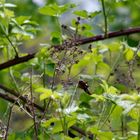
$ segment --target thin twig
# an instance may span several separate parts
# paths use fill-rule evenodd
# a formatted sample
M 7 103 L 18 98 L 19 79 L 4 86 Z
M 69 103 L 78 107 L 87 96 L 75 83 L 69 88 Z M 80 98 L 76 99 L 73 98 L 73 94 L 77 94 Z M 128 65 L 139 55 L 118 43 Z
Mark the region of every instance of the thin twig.
M 46 81 L 46 79 L 45 72 L 46 74 L 45 70 L 46 72 L 45 62 L 43 62 L 43 86 L 45 89 L 46 83 L 45 85 Z M 44 100 L 44 109 L 46 106 L 46 100 Z
M 18 55 L 18 53 L 16 49 L 16 48 L 10 39 L 8 35 L 5 34 L 5 36 L 14 50 L 15 54 L 15 58 L 16 58 L 20 57 Z
M 10 106 L 12 105 L 10 105 L 9 115 L 8 118 L 6 130 L 4 140 L 7 140 L 9 128 L 11 118 L 13 106 L 15 105 Z
M 10 44 L 13 49 L 14 49 L 15 53 L 15 58 L 18 58 L 18 53 L 15 46 L 14 45 L 5 31 L 3 26 L 4 25 L 0 24 L 1 28 L 3 31 L 3 33 L 6 38 Z
M 48 100 L 48 103 L 46 105 L 42 116 L 41 119 L 42 121 L 44 119 L 47 112 L 50 104 L 51 104 L 52 100 L 50 97 Z M 53 75 L 53 79 L 51 87 L 51 88 L 53 92 L 53 89 L 55 82 L 56 69 L 55 67 Z
M 30 81 L 30 93 L 31 97 L 30 102 L 31 100 L 32 113 L 34 125 L 35 135 L 35 140 L 38 140 L 38 129 L 37 125 L 36 118 L 35 110 L 33 102 L 34 102 L 33 92 L 32 87 L 32 78 L 33 72 L 33 68 L 31 68 Z
M 18 100 L 18 98 L 16 98 L 16 99 L 12 97 L 7 95 L 7 94 L 0 93 L 0 98 L 4 99 L 4 100 L 14 104 L 15 105 L 19 106 L 26 114 L 32 118 L 31 114 L 29 113 L 30 111 L 29 107 L 27 105 L 25 109 L 22 104 L 21 106 Z
M 104 18 L 105 31 L 105 37 L 107 37 L 108 28 L 107 17 L 106 13 L 104 0 L 101 0 L 103 12 Z

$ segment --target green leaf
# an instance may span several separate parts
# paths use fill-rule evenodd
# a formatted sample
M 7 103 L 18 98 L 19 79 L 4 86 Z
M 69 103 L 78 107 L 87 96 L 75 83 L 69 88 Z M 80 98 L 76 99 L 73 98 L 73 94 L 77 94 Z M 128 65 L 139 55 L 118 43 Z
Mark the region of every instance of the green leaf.
M 4 4 L 0 4 L 0 8 L 4 6 L 5 7 L 11 8 L 18 7 L 14 4 L 10 3 L 6 3 Z
M 108 131 L 109 132 L 105 131 L 107 132 L 100 131 L 99 135 L 98 133 L 98 138 L 101 140 L 112 140 L 113 138 L 113 133 Z
M 16 138 L 16 134 L 14 133 L 8 135 L 8 140 L 15 140 Z
M 112 113 L 110 118 L 112 129 L 119 129 L 121 127 L 121 123 L 122 119 L 121 121 L 122 114 L 122 110 L 123 111 L 122 107 L 118 106 L 116 106 Z
M 62 5 L 58 5 L 55 3 L 53 4 L 47 5 L 39 9 L 39 12 L 42 14 L 50 16 L 56 16 L 57 17 L 64 13 L 70 9 L 75 7 L 75 4 L 68 4 Z
M 81 35 L 85 37 L 90 37 L 94 35 L 91 31 L 85 30 L 84 31 L 80 31 L 80 35 Z
M 40 101 L 45 99 L 51 97 L 51 92 L 50 91 L 45 93 L 44 93 L 40 95 Z
M 126 114 L 132 110 L 132 109 L 137 105 L 131 102 L 132 101 L 122 100 L 117 100 L 116 104 L 117 102 L 117 106 L 118 105 L 122 107 L 124 109 L 123 114 Z
M 24 23 L 32 17 L 28 16 L 18 16 L 20 17 L 16 17 L 16 19 L 17 23 L 21 25 L 22 24 Z
M 75 124 L 76 122 L 76 116 L 72 115 L 70 116 L 66 116 L 66 121 L 68 129 L 69 128 Z
M 97 73 L 105 77 L 110 71 L 111 70 L 110 66 L 106 63 L 102 62 L 98 62 L 97 66 L 98 70 L 97 68 Z M 102 70 L 103 68 L 104 70 L 105 71 Z
M 82 29 L 85 30 L 92 30 L 92 26 L 88 24 L 84 23 L 79 25 L 81 29 L 82 31 Z
M 124 92 L 128 89 L 127 88 L 125 85 L 118 83 L 114 85 L 116 86 L 115 87 L 122 92 Z
M 77 111 L 78 110 L 78 106 L 76 106 L 73 102 L 73 104 L 64 109 L 64 114 L 68 114 L 67 115 Z
M 91 128 L 91 126 L 88 128 L 86 129 L 94 134 L 98 134 L 99 130 L 98 131 L 98 126 L 94 126 L 96 125 L 92 126 Z
M 63 93 L 63 98 L 61 99 L 61 103 L 63 107 L 67 107 L 67 104 L 65 104 L 69 102 L 71 97 L 69 93 Z
M 66 136 L 64 136 L 64 140 L 80 140 L 80 138 L 76 137 L 77 138 L 73 138 Z
M 114 88 L 116 87 L 110 86 L 107 91 L 107 93 L 110 93 L 115 94 L 119 92 L 118 89 Z
M 52 130 L 52 132 L 53 134 L 63 131 L 61 120 L 57 120 L 59 121 L 56 121 Z
M 61 32 L 55 31 L 56 32 L 52 32 L 51 35 L 51 40 L 54 45 L 56 45 L 61 44 L 62 40 L 62 36 Z
M 140 57 L 140 51 L 137 52 L 138 57 Z
M 105 80 L 102 80 L 102 84 L 101 85 L 103 88 L 105 93 L 110 94 L 114 94 L 119 93 L 119 90 L 116 88 L 112 86 L 109 86 Z
M 129 116 L 133 118 L 135 120 L 137 120 L 139 116 L 139 113 L 137 108 L 135 108 L 129 112 Z
M 81 102 L 90 103 L 88 102 L 94 98 L 85 93 L 82 93 L 80 97 L 80 100 Z
M 88 18 L 88 12 L 85 10 L 80 10 L 78 11 L 79 10 L 73 12 L 73 13 L 78 16 L 85 18 Z
M 61 95 L 57 92 L 50 90 L 52 89 L 42 88 L 38 88 L 34 91 L 37 92 L 42 93 L 40 96 L 40 100 L 42 101 L 43 100 L 51 97 L 52 99 L 56 99 L 61 98 Z
M 137 121 L 130 121 L 132 122 L 128 122 L 127 124 L 129 127 L 130 128 L 132 129 L 130 130 L 137 131 L 138 130 L 138 126 Z M 138 113 L 137 116 L 138 118 Z
M 102 12 L 100 11 L 97 11 L 89 13 L 89 16 L 87 17 L 93 18 Z
M 133 59 L 134 55 L 134 51 L 130 48 L 126 48 L 126 50 L 124 52 L 125 57 L 127 61 L 131 61 Z
M 82 120 L 85 121 L 89 119 L 90 117 L 88 114 L 84 113 L 82 114 L 78 114 L 77 117 L 78 120 Z
M 99 14 L 101 12 L 99 11 L 92 12 L 88 12 L 85 10 L 77 10 L 72 13 L 83 18 L 87 19 L 88 18 L 92 18 Z
M 48 76 L 53 77 L 54 73 L 55 65 L 54 63 L 48 63 L 50 64 L 46 64 L 46 68 L 45 72 Z
M 47 128 L 52 124 L 50 123 L 54 123 L 58 121 L 58 118 L 54 117 L 42 123 L 42 126 L 46 128 Z
M 90 96 L 94 98 L 98 101 L 104 101 L 104 96 L 103 95 L 99 95 L 93 94 Z
M 108 45 L 107 46 L 111 52 L 117 52 L 123 47 L 119 44 L 121 43 L 115 42 L 112 43 Z
M 44 93 L 40 95 L 40 99 L 41 101 L 47 98 L 51 97 L 51 96 L 53 93 L 51 89 L 42 88 L 38 88 L 34 91 L 42 93 Z
M 9 18 L 16 16 L 14 15 L 14 11 L 10 10 L 5 8 L 4 10 L 5 16 L 7 16 Z

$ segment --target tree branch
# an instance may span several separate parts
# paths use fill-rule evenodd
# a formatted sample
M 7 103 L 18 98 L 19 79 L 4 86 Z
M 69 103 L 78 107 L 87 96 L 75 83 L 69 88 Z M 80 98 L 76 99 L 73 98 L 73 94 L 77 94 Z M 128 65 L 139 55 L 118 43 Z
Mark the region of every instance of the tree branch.
M 25 103 L 28 103 L 28 100 L 26 98 L 15 91 L 4 86 L 5 85 L 0 84 L 0 88 L 4 90 L 6 92 L 10 93 L 10 94 L 15 96 L 16 97 L 20 99 Z M 35 103 L 33 103 L 34 107 L 35 107 L 42 112 L 44 112 L 44 108 Z M 14 100 L 13 99 L 9 101 L 12 102 L 13 104 Z M 9 98 L 7 99 L 9 100 Z M 1 97 L 1 96 L 0 95 L 0 97 Z M 5 99 L 5 98 L 4 97 L 4 99 Z M 10 97 L 10 99 L 11 99 L 11 98 Z
M 0 93 L 0 98 L 1 98 L 11 103 L 15 103 L 18 107 L 19 106 L 18 102 L 13 98 L 8 96 L 8 95 Z
M 75 44 L 80 45 L 81 45 L 94 42 L 103 40 L 117 37 L 128 35 L 138 33 L 140 33 L 140 27 L 136 27 L 138 28 L 133 28 L 121 30 L 113 32 L 108 33 L 107 36 L 103 35 L 99 35 L 95 36 L 82 39 L 77 40 L 76 39 Z
M 140 27 L 136 27 L 134 28 L 128 29 L 112 32 L 108 33 L 105 37 L 105 35 L 100 35 L 89 37 L 82 39 L 78 39 L 73 42 L 71 46 L 75 46 L 82 45 L 89 43 L 90 43 L 103 40 L 117 37 L 127 35 L 138 33 L 140 33 Z M 0 70 L 2 70 L 18 64 L 29 61 L 30 59 L 34 58 L 36 53 L 32 53 L 22 57 L 18 57 L 8 61 L 1 64 L 0 65 Z M 53 47 L 59 48 L 62 48 L 62 45 L 57 45 Z
M 23 102 L 27 103 L 27 99 L 25 97 L 21 96 L 19 96 L 19 93 L 18 93 L 13 90 L 6 87 L 2 85 L 0 85 L 0 88 L 9 93 L 17 97 L 19 97 L 19 100 L 20 98 Z M 1 98 L 7 101 L 16 105 L 20 107 L 18 101 L 15 99 L 11 97 L 6 94 L 4 94 L 0 93 L 0 98 Z M 85 130 L 81 130 L 83 129 L 76 127 L 78 126 L 73 126 L 70 128 L 76 131 L 82 135 L 87 136 L 88 135 L 89 139 L 92 139 L 92 134 L 86 134 L 84 131 Z M 33 102 L 35 109 L 36 107 L 39 111 L 43 112 L 46 110 L 44 108 L 34 103 Z M 27 111 L 29 111 L 28 109 Z
M 9 101 L 8 102 L 13 104 L 14 105 L 18 105 L 16 106 L 21 107 L 19 103 L 19 100 L 16 98 L 9 96 L 6 94 L 4 94 L 0 92 L 0 98 L 4 99 L 5 101 Z M 30 112 L 30 109 L 27 105 L 25 109 L 27 112 Z
M 8 61 L 1 64 L 0 65 L 0 70 L 2 70 L 10 67 L 21 63 L 26 62 L 30 60 L 35 57 L 35 54 L 37 53 L 31 53 L 33 54 L 29 54 L 25 56 L 19 57 L 17 57 L 11 60 L 8 60 Z

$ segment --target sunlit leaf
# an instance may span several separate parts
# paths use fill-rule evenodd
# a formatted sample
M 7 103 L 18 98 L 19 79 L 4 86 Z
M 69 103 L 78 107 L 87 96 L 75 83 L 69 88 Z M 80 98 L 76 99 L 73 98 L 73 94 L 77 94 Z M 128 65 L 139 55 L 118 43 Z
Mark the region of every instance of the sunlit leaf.
M 104 96 L 100 95 L 92 94 L 91 96 L 97 100 L 97 101 L 101 101 L 99 100 L 103 101 L 104 100 Z
M 14 17 L 14 11 L 8 9 L 4 9 L 5 15 L 9 18 Z
M 80 138 L 76 137 L 77 138 L 72 138 L 68 136 L 64 136 L 64 139 L 67 140 L 80 140 Z
M 24 23 L 31 18 L 29 17 L 31 16 L 18 16 L 20 17 L 16 17 L 16 21 L 17 21 L 19 25 L 20 23 L 20 25 Z
M 91 117 L 87 114 L 85 113 L 83 114 L 76 115 L 78 116 L 76 117 L 80 120 L 85 121 Z
M 126 114 L 132 110 L 132 109 L 137 105 L 131 102 L 132 101 L 122 100 L 117 100 L 116 104 L 117 102 L 117 105 L 121 106 L 124 110 L 123 113 Z
M 102 12 L 100 11 L 96 11 L 94 12 L 90 12 L 88 17 L 91 18 L 93 18 Z
M 99 14 L 101 12 L 99 11 L 92 12 L 88 12 L 85 10 L 78 10 L 73 12 L 74 14 L 83 18 L 92 18 Z
M 88 18 L 88 12 L 86 10 L 83 10 L 79 11 L 74 11 L 73 13 L 78 16 L 85 18 Z
M 63 131 L 62 124 L 61 120 L 57 120 L 59 121 L 56 121 L 52 130 L 52 132 L 53 134 Z
M 100 131 L 100 133 L 98 135 L 99 139 L 104 140 L 111 140 L 113 137 L 113 133 L 111 132 L 106 132 Z
M 0 7 L 4 7 L 2 6 L 7 7 L 12 7 L 10 8 L 18 7 L 14 4 L 10 3 L 6 3 L 4 4 L 0 4 Z
M 58 119 L 54 117 L 42 123 L 42 126 L 47 128 L 52 124 L 50 123 L 54 123 L 58 121 Z
M 134 55 L 134 51 L 132 49 L 128 48 L 124 51 L 124 52 L 126 60 L 129 61 L 133 59 Z
M 41 88 L 39 88 L 34 91 L 38 92 L 43 94 L 40 95 L 40 100 L 43 100 L 47 98 L 51 97 L 51 96 L 53 93 L 51 89 Z
M 93 127 L 89 126 L 91 127 L 87 128 L 88 131 L 93 133 L 94 134 L 98 134 L 98 130 L 99 132 L 98 127 L 99 126 L 91 126 Z
M 76 6 L 73 4 L 68 4 L 62 5 L 58 5 L 55 3 L 53 4 L 47 5 L 39 9 L 39 12 L 42 14 L 50 16 L 54 16 L 58 17 L 59 16 L 71 8 L 74 8 Z
M 78 110 L 78 106 L 77 105 L 73 103 L 73 104 L 64 109 L 64 113 L 66 114 L 70 114 Z

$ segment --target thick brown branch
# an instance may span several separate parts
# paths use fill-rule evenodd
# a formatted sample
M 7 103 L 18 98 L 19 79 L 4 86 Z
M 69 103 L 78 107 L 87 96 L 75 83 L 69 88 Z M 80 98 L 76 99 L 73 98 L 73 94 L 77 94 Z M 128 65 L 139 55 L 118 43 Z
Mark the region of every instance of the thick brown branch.
M 140 27 L 136 27 L 138 28 L 134 28 L 122 30 L 108 33 L 107 36 L 103 35 L 99 35 L 95 36 L 82 39 L 78 40 L 75 41 L 75 44 L 80 45 L 86 44 L 89 43 L 98 41 L 112 38 L 123 36 L 137 33 L 140 33 Z
M 113 32 L 108 33 L 105 37 L 105 35 L 99 35 L 86 38 L 82 39 L 75 40 L 72 44 L 72 46 L 84 45 L 85 44 L 98 41 L 107 39 L 112 38 L 118 37 L 121 36 L 133 34 L 138 33 L 140 33 L 140 27 L 136 27 L 136 28 L 127 29 Z M 26 62 L 31 59 L 34 58 L 36 53 L 32 53 L 22 57 L 15 58 L 4 63 L 0 64 L 0 70 L 2 70 L 10 67 L 21 63 Z M 56 45 L 58 46 L 53 46 L 57 48 L 62 47 L 62 45 L 61 45 Z
M 4 99 L 4 100 L 9 102 L 10 103 L 14 104 L 20 107 L 20 105 L 18 101 L 20 101 L 16 99 L 7 95 L 7 94 L 0 93 L 0 98 Z M 30 108 L 28 107 L 26 107 L 26 109 L 29 113 L 30 112 Z
M 18 102 L 13 98 L 8 96 L 8 95 L 0 93 L 0 98 L 1 98 L 11 103 L 14 103 L 19 106 Z
M 4 90 L 6 92 L 11 93 L 9 94 L 13 95 L 21 100 L 25 103 L 29 102 L 28 101 L 26 98 L 13 90 L 8 88 L 3 85 L 0 84 L 0 88 Z M 44 112 L 44 108 L 35 103 L 33 103 L 34 107 L 43 112 Z
M 0 70 L 5 69 L 7 68 L 21 63 L 26 62 L 35 57 L 35 53 L 31 53 L 33 54 L 29 54 L 25 56 L 19 57 L 13 59 L 8 61 L 1 64 L 0 65 Z

